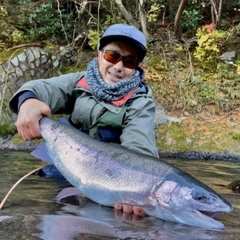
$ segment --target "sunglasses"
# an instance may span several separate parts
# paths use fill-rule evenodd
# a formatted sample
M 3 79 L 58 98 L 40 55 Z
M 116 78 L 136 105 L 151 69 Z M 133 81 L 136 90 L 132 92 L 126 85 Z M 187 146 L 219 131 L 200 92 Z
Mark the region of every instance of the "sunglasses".
M 108 50 L 102 49 L 104 59 L 109 62 L 113 64 L 115 64 L 122 60 L 124 67 L 131 69 L 135 69 L 138 65 L 139 64 L 138 59 L 137 57 L 131 56 L 123 56 L 119 54 L 119 53 L 112 50 Z

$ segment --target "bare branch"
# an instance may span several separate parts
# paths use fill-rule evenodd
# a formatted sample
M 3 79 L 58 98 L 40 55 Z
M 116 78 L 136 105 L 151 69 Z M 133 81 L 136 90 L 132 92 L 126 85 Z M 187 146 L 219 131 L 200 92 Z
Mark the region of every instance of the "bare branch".
M 122 2 L 122 0 L 115 0 L 116 3 L 119 9 L 123 15 L 124 17 L 130 25 L 135 25 L 133 26 L 139 27 L 139 24 L 134 20 L 132 16 L 126 9 Z

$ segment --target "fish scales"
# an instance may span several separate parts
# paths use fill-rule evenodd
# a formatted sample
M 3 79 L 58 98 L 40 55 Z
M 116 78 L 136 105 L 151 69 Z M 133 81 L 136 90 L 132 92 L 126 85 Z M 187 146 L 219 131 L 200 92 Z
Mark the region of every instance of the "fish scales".
M 201 212 L 228 212 L 232 210 L 231 205 L 223 198 L 210 188 L 190 175 L 168 163 L 156 158 L 131 151 L 117 144 L 104 143 L 94 139 L 72 127 L 46 117 L 43 117 L 40 121 L 40 128 L 41 134 L 46 143 L 53 162 L 58 169 L 69 182 L 89 198 L 96 202 L 106 206 L 114 206 L 115 203 L 122 203 L 129 200 L 137 205 L 142 206 L 146 214 L 171 221 L 180 222 L 185 224 L 205 227 L 213 229 L 220 229 L 225 228 L 223 224 L 204 214 Z M 150 204 L 153 208 L 147 208 Z
M 124 164 L 125 167 L 133 168 L 139 170 L 144 170 L 144 172 L 148 172 L 151 174 L 156 174 L 158 177 L 160 173 L 163 176 L 168 174 L 174 171 L 180 171 L 180 170 L 165 162 L 164 161 L 164 166 L 159 164 L 160 160 L 156 158 L 133 152 L 117 144 L 111 143 L 106 143 L 98 141 L 98 144 L 95 144 L 96 140 L 93 141 L 93 139 L 87 135 L 79 131 L 72 127 L 67 128 L 67 130 L 63 131 L 62 127 L 65 128 L 65 127 L 62 123 L 60 126 L 58 122 L 54 123 L 51 121 L 45 124 L 41 130 L 41 134 L 46 136 L 47 140 L 51 138 L 55 139 L 55 135 L 52 135 L 52 131 L 56 133 L 58 130 L 61 137 L 65 139 L 59 139 L 66 142 L 60 147 L 65 147 L 65 144 L 69 145 L 69 140 L 73 146 L 70 147 L 75 147 L 85 155 L 88 155 L 93 157 L 101 154 L 102 152 L 106 161 L 110 160 L 106 157 L 109 157 L 112 165 L 115 161 L 119 165 Z M 51 145 L 52 140 L 48 141 Z M 50 122 L 53 125 L 49 125 Z M 151 164 L 148 164 L 150 160 Z M 47 119 L 44 120 L 46 123 Z M 79 142 L 81 147 L 79 147 Z M 59 130 L 56 129 L 59 128 Z
M 124 192 L 128 192 L 128 197 L 131 197 L 131 191 L 134 195 L 134 198 L 139 200 L 141 199 L 146 200 L 146 195 L 158 179 L 160 179 L 158 175 L 154 176 L 142 170 L 135 169 L 129 160 L 124 166 L 122 161 L 116 161 L 115 158 L 120 157 L 122 157 L 121 149 L 116 145 L 118 152 L 114 154 L 115 159 L 110 157 L 111 155 L 113 145 L 110 148 L 103 143 L 104 147 L 96 148 L 96 145 L 92 145 L 91 140 L 89 143 L 87 134 L 82 133 L 84 139 L 75 136 L 73 139 L 68 137 L 75 134 L 77 129 L 68 129 L 63 135 L 61 127 L 56 128 L 55 125 L 48 130 L 49 125 L 46 125 L 42 131 L 43 137 L 47 138 L 50 143 L 49 146 L 53 159 L 60 159 L 60 153 L 61 155 L 61 161 L 57 161 L 55 165 L 60 171 L 64 168 L 65 174 L 72 184 L 77 187 L 80 188 L 83 193 L 89 196 L 88 191 L 97 192 L 101 192 L 102 197 L 105 189 L 105 197 L 111 192 L 111 199 L 101 198 L 101 203 L 105 205 L 114 206 L 115 201 L 119 201 Z M 52 136 L 50 129 L 54 129 L 55 133 L 59 131 L 60 137 Z M 132 157 L 131 155 L 125 153 L 124 156 L 128 159 Z M 139 197 L 137 199 L 135 192 L 138 192 Z M 98 152 L 104 150 L 105 154 Z M 98 176 L 98 178 L 94 178 L 93 176 Z M 113 195 L 114 191 L 116 196 Z

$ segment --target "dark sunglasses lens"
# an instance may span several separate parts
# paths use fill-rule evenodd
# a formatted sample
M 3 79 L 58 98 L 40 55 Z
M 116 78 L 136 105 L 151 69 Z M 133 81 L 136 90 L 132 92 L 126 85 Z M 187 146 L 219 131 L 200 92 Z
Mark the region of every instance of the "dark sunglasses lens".
M 125 57 L 127 58 L 123 58 L 123 62 L 124 66 L 131 69 L 135 69 L 137 67 L 138 63 L 138 59 L 133 57 Z
M 133 69 L 135 69 L 137 67 L 138 63 L 138 59 L 134 57 L 123 57 L 118 53 L 114 51 L 108 50 L 106 50 L 104 54 L 105 61 L 106 59 L 107 61 L 112 63 L 113 64 L 117 63 L 120 59 L 122 60 L 123 64 L 126 68 Z
M 119 53 L 113 51 L 107 50 L 106 49 L 104 56 L 105 59 L 110 62 L 114 64 L 117 63 L 121 56 Z

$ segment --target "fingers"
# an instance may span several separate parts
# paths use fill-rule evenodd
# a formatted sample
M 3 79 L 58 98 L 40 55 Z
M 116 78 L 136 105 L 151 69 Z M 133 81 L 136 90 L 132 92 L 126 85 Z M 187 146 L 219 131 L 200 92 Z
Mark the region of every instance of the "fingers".
M 117 202 L 114 206 L 115 210 L 120 210 L 118 211 L 123 210 L 123 205 L 118 203 Z
M 39 123 L 39 121 L 43 115 L 45 115 L 49 117 L 51 117 L 51 109 L 44 103 L 36 99 L 26 99 L 22 104 L 19 110 L 16 126 L 18 131 L 18 133 L 22 138 L 24 141 L 36 139 L 40 139 L 41 137 Z
M 144 216 L 144 213 L 143 208 L 137 207 L 133 207 L 133 211 L 135 215 L 140 216 Z
M 125 213 L 121 211 L 115 210 L 115 216 L 117 219 L 121 219 L 127 221 L 139 221 L 143 220 L 143 216 L 139 216 L 131 213 Z
M 17 121 L 16 126 L 18 130 L 18 134 L 21 136 L 24 141 L 31 140 L 38 138 L 38 139 L 41 138 L 39 126 L 38 120 L 37 119 L 33 120 L 32 118 L 24 118 L 24 121 L 20 116 Z
M 115 210 L 119 212 L 122 212 L 128 214 L 132 214 L 132 213 L 137 216 L 143 216 L 144 214 L 143 208 L 135 206 L 128 205 L 128 203 L 131 204 L 131 201 L 126 201 L 126 205 L 117 203 L 114 206 Z

